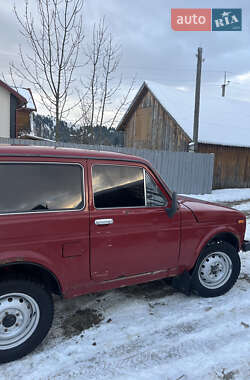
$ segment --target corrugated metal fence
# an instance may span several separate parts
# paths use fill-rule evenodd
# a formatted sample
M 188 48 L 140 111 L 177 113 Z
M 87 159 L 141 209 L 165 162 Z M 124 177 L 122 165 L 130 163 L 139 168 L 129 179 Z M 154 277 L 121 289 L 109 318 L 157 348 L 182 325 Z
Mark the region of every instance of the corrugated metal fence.
M 214 154 L 206 154 L 182 152 L 177 152 L 157 151 L 146 149 L 138 149 L 125 147 L 96 145 L 89 145 L 65 143 L 60 142 L 55 144 L 54 142 L 41 140 L 28 140 L 0 138 L 0 144 L 30 145 L 43 146 L 51 146 L 79 148 L 84 149 L 112 151 L 117 152 L 126 153 L 142 157 L 148 160 L 158 171 L 167 184 L 170 189 L 178 193 L 189 194 L 199 194 L 210 193 L 212 189 L 213 176 L 214 158 Z

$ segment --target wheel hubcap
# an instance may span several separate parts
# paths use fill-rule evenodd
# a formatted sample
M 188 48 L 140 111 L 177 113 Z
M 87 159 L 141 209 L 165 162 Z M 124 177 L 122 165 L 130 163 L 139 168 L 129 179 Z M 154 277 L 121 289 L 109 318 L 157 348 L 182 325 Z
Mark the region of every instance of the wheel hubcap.
M 3 327 L 8 328 L 12 327 L 16 322 L 16 316 L 12 314 L 9 314 L 5 317 L 4 318 L 2 322 Z
M 0 297 L 0 350 L 4 350 L 12 348 L 18 346 L 24 342 L 32 335 L 36 328 L 38 324 L 40 317 L 40 312 L 39 307 L 36 301 L 31 297 L 26 294 L 18 293 L 11 293 L 1 296 Z
M 210 289 L 216 289 L 222 286 L 227 282 L 231 275 L 232 271 L 232 264 L 231 260 L 228 255 L 223 252 L 214 252 L 206 257 L 201 263 L 198 272 L 199 279 L 202 285 Z

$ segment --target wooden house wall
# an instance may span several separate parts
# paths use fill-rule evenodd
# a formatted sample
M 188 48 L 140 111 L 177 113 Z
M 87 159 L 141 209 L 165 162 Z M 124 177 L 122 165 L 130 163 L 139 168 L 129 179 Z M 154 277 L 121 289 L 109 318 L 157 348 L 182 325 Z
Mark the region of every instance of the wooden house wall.
M 191 140 L 188 137 L 175 121 L 165 110 L 153 95 L 148 90 L 139 102 L 128 122 L 124 129 L 125 131 L 125 145 L 129 147 L 163 150 L 172 151 L 188 151 L 188 145 Z
M 227 188 L 233 188 L 250 187 L 250 148 L 238 147 L 232 147 L 219 145 L 205 144 L 200 143 L 198 146 L 199 153 L 215 153 L 214 169 L 213 186 L 214 189 Z
M 20 109 L 16 111 L 16 136 L 20 136 L 24 133 L 29 133 L 30 131 L 30 111 L 25 109 Z

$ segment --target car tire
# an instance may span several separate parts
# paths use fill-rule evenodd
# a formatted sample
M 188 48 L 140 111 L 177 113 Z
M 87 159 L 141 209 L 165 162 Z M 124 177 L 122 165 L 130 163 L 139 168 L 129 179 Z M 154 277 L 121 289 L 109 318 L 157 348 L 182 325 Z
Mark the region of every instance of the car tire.
M 239 255 L 236 249 L 230 244 L 226 242 L 217 242 L 209 245 L 205 248 L 199 257 L 192 274 L 191 286 L 191 290 L 195 293 L 203 297 L 214 297 L 223 295 L 231 289 L 237 280 L 240 272 L 241 265 Z
M 12 278 L 0 281 L 0 363 L 6 363 L 20 358 L 26 355 L 35 349 L 40 344 L 47 334 L 52 324 L 54 311 L 53 300 L 51 295 L 41 283 L 23 278 Z

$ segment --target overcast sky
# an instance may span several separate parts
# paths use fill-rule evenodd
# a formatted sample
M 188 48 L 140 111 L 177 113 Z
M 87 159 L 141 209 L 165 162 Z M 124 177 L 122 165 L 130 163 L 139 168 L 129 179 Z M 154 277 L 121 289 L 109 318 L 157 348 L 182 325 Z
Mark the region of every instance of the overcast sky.
M 90 26 L 104 15 L 117 42 L 121 44 L 123 53 L 120 68 L 127 85 L 135 74 L 137 78 L 136 90 L 145 79 L 155 81 L 172 86 L 193 88 L 195 79 L 196 61 L 196 51 L 200 45 L 203 49 L 204 60 L 202 75 L 202 93 L 204 97 L 207 92 L 218 95 L 221 91 L 220 85 L 223 81 L 224 71 L 226 71 L 230 84 L 227 89 L 228 96 L 240 98 L 250 101 L 250 46 L 249 17 L 250 2 L 246 0 L 197 1 L 135 0 L 86 0 L 84 11 L 85 22 Z M 243 24 L 243 30 L 232 32 L 178 32 L 171 30 L 170 19 L 170 8 L 198 8 L 202 6 L 204 8 L 242 8 Z M 0 28 L 0 73 L 7 73 L 9 61 L 14 60 L 18 62 L 18 45 L 23 43 L 12 8 L 14 3 L 10 0 L 0 0 L 0 13 L 1 17 Z M 17 0 L 18 6 L 22 7 L 23 0 Z

